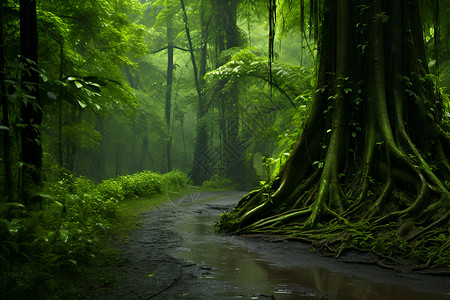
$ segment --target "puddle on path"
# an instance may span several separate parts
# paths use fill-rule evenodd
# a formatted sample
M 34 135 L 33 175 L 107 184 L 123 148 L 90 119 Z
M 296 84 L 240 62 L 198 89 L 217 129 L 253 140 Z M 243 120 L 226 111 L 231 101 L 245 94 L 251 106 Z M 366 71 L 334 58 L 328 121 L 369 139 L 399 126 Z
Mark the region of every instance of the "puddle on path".
M 346 276 L 326 269 L 322 267 L 300 268 L 294 268 L 278 267 L 245 247 L 233 242 L 233 238 L 220 236 L 214 233 L 214 224 L 219 216 L 213 215 L 202 215 L 198 216 L 191 216 L 181 222 L 176 224 L 175 228 L 181 232 L 185 238 L 184 244 L 175 255 L 180 258 L 196 264 L 201 268 L 203 280 L 216 280 L 222 283 L 222 291 L 212 291 L 216 297 L 223 297 L 239 299 L 337 299 L 359 300 L 400 299 L 416 300 L 423 299 L 430 300 L 447 298 L 415 291 L 403 286 L 381 284 L 364 279 Z

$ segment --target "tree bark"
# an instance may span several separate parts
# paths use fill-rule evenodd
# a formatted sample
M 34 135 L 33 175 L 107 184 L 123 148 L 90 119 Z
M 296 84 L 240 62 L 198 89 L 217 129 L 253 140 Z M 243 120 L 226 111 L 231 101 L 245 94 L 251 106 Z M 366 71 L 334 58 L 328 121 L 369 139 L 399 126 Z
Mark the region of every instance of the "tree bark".
M 367 2 L 369 9 L 362 11 L 356 0 L 324 1 L 324 16 L 319 47 L 319 66 L 316 92 L 311 114 L 296 145 L 278 176 L 271 184 L 244 197 L 233 212 L 221 219 L 221 227 L 231 232 L 266 232 L 311 240 L 322 239 L 328 248 L 339 254 L 348 246 L 359 246 L 352 237 L 352 228 L 358 230 L 367 225 L 366 233 L 377 237 L 377 228 L 387 228 L 396 222 L 399 226 L 390 227 L 383 235 L 396 235 L 401 223 L 407 220 L 429 234 L 416 234 L 410 239 L 440 254 L 446 246 L 444 241 L 426 241 L 438 232 L 447 232 L 448 227 L 450 195 L 444 182 L 450 180 L 449 163 L 447 154 L 449 142 L 439 124 L 439 97 L 434 92 L 433 82 L 427 78 L 428 70 L 419 5 L 416 1 L 398 0 L 394 1 L 372 0 Z M 361 33 L 355 30 L 357 24 L 365 24 Z M 330 240 L 337 245 L 334 249 L 329 247 Z M 437 261 L 438 257 L 433 254 L 429 261 Z M 430 166 L 438 164 L 440 169 L 436 170 Z
M 21 75 L 22 89 L 24 104 L 21 109 L 22 122 L 24 125 L 22 132 L 21 159 L 23 163 L 22 174 L 23 202 L 28 203 L 32 200 L 32 189 L 41 187 L 42 183 L 42 179 L 41 175 L 42 167 L 41 127 L 42 119 L 42 113 L 40 104 L 39 85 L 38 60 L 38 36 L 37 27 L 36 4 L 36 0 L 20 0 L 20 45 L 21 61 L 24 67 Z
M 235 185 L 243 188 L 244 180 L 252 171 L 252 166 L 245 162 L 244 155 L 246 149 L 240 138 L 240 113 L 238 109 L 239 105 L 239 88 L 235 82 L 232 87 L 227 87 L 225 92 L 225 86 L 231 84 L 226 80 L 220 80 L 217 85 L 215 94 L 219 95 L 217 103 L 221 118 L 220 123 L 220 143 L 221 147 L 220 152 L 220 172 L 225 176 L 231 179 Z M 239 39 L 237 23 L 237 1 L 212 0 L 212 4 L 216 12 L 217 41 L 216 42 L 217 48 L 216 50 L 218 54 L 226 50 L 239 46 Z M 221 62 L 217 61 L 216 67 L 220 66 Z
M 206 4 L 205 4 L 204 0 L 201 3 L 201 34 L 200 57 L 198 75 L 193 48 L 186 13 L 183 0 L 181 0 L 182 6 L 185 16 L 185 26 L 191 53 L 191 59 L 193 66 L 194 76 L 198 97 L 198 105 L 196 131 L 193 168 L 191 174 L 194 184 L 200 185 L 204 181 L 208 179 L 212 175 L 211 164 L 210 150 L 208 146 L 208 135 L 207 124 L 201 119 L 208 113 L 208 106 L 204 94 L 204 77 L 206 73 L 206 68 L 207 50 L 209 26 L 211 18 L 207 21 L 205 17 Z
M 7 94 L 5 82 L 6 77 L 5 74 L 5 70 L 6 65 L 5 60 L 4 43 L 3 20 L 3 1 L 0 4 L 0 93 L 2 112 L 2 121 L 4 127 L 6 127 L 2 129 L 3 145 L 3 158 L 5 174 L 5 186 L 6 198 L 7 202 L 12 202 L 13 198 L 13 184 L 11 168 L 11 161 L 10 146 L 11 148 L 10 135 L 9 112 Z
M 93 155 L 92 167 L 91 173 L 94 177 L 97 182 L 100 182 L 105 179 L 105 145 L 104 147 L 105 130 L 104 125 L 103 118 L 99 118 L 96 123 L 95 128 L 100 134 L 102 138 L 101 137 L 99 148 Z

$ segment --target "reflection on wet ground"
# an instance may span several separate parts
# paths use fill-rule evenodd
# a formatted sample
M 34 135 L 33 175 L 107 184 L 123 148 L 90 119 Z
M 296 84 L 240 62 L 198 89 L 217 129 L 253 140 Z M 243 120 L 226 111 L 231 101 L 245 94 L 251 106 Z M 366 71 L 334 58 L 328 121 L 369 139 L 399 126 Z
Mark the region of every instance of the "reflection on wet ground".
M 214 224 L 217 220 L 217 215 L 192 215 L 176 224 L 176 228 L 185 238 L 184 245 L 177 250 L 176 257 L 181 258 L 200 266 L 203 280 L 216 280 L 222 283 L 223 288 L 219 291 L 211 291 L 215 296 L 239 299 L 352 299 L 358 300 L 383 299 L 403 299 L 414 300 L 425 299 L 429 300 L 438 299 L 448 299 L 447 297 L 415 291 L 403 286 L 383 284 L 376 282 L 372 282 L 366 279 L 348 276 L 320 267 L 314 267 L 314 264 L 308 263 L 308 268 L 279 266 L 255 252 L 250 250 L 241 243 L 235 243 L 236 239 L 219 235 L 214 233 Z M 297 259 L 288 257 L 285 259 Z

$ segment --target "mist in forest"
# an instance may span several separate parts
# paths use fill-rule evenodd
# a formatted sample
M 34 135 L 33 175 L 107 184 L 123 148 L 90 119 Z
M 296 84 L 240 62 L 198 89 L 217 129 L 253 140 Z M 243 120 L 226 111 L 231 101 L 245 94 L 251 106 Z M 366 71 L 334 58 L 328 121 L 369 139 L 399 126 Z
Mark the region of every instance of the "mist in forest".
M 309 241 L 318 240 L 339 255 L 350 247 L 378 251 L 386 257 L 400 253 L 419 261 L 423 267 L 448 265 L 449 236 L 448 231 L 450 189 L 449 56 L 448 37 L 450 6 L 449 1 L 319 0 L 264 0 L 90 0 L 0 0 L 0 198 L 0 270 L 0 292 L 13 288 L 10 295 L 17 298 L 44 282 L 43 295 L 55 285 L 53 271 L 61 267 L 78 273 L 105 253 L 102 239 L 124 233 L 124 226 L 135 226 L 136 211 L 148 210 L 177 196 L 207 190 L 253 191 L 241 199 L 237 208 L 224 213 L 216 228 L 229 233 L 273 233 Z

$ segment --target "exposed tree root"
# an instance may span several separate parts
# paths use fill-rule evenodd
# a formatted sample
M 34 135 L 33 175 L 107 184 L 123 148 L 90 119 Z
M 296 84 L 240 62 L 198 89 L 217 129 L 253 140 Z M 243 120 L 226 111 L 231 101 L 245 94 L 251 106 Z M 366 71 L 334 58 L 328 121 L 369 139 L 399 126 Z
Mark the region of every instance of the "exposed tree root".
M 371 249 L 377 252 L 380 264 L 396 264 L 392 254 L 405 256 L 427 266 L 450 265 L 450 235 L 448 230 L 450 215 L 450 140 L 437 121 L 433 84 L 426 80 L 427 68 L 421 27 L 416 24 L 419 18 L 415 2 L 393 1 L 383 8 L 379 0 L 374 0 L 369 12 L 352 15 L 351 0 L 326 1 L 323 36 L 320 46 L 320 60 L 317 91 L 311 113 L 302 134 L 274 183 L 244 197 L 235 210 L 222 218 L 219 227 L 228 232 L 280 234 L 289 238 L 320 243 L 329 251 L 338 255 L 349 249 Z M 368 29 L 363 38 L 350 35 L 357 22 L 368 23 Z M 370 47 L 369 53 L 362 54 L 351 46 L 368 40 Z M 391 19 L 388 26 L 379 18 L 386 10 Z M 355 56 L 360 62 L 359 68 L 351 68 Z
M 424 234 L 437 227 L 443 225 L 447 222 L 448 222 L 450 215 L 450 210 L 449 210 L 439 219 L 431 224 L 427 226 L 417 233 L 412 236 L 405 241 L 410 242 L 418 238 Z M 448 248 L 450 245 L 450 241 L 449 239 L 443 247 Z M 441 249 L 440 254 L 442 254 L 442 250 Z

